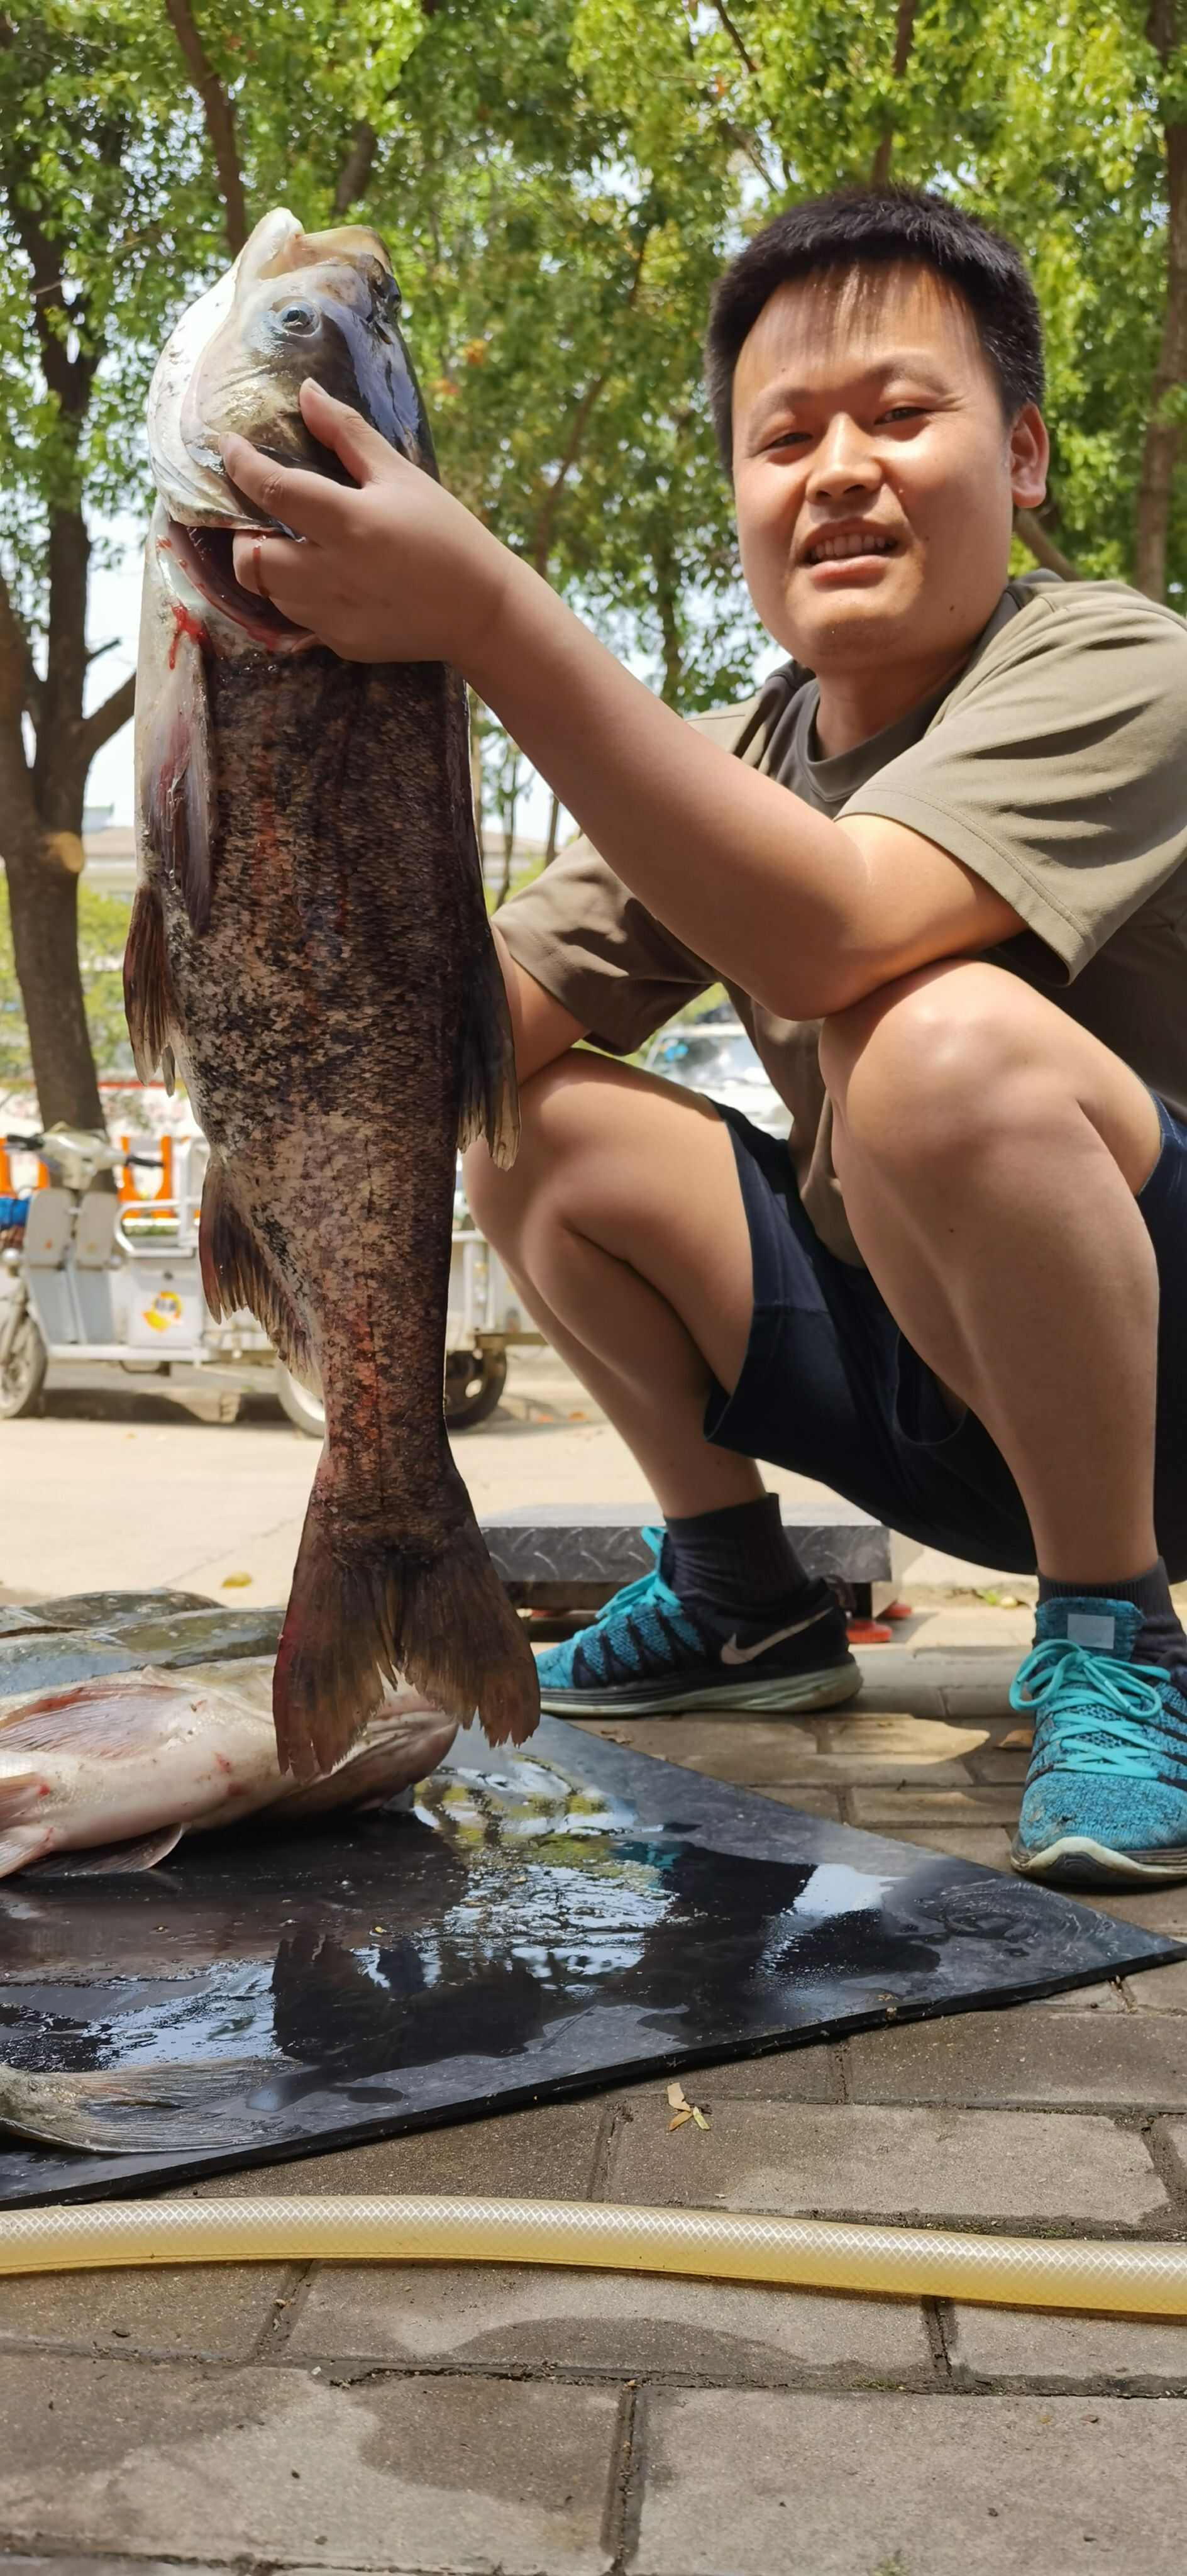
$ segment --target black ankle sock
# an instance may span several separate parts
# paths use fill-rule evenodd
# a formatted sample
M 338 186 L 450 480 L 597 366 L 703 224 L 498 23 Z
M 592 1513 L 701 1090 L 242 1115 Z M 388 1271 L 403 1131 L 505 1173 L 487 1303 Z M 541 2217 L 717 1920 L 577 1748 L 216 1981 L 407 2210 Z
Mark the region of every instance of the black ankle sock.
M 757 1614 L 822 1589 L 804 1568 L 782 1526 L 780 1500 L 776 1494 L 766 1494 L 752 1501 L 691 1516 L 666 1519 L 672 1569 L 665 1576 L 682 1599 L 699 1601 L 732 1616 L 752 1608 Z
M 1173 1668 L 1187 1664 L 1187 1636 L 1173 1604 L 1164 1560 L 1160 1557 L 1150 1570 L 1138 1578 L 1117 1582 L 1079 1583 L 1056 1581 L 1039 1574 L 1039 1602 L 1060 1598 L 1103 1598 L 1132 1602 L 1142 1612 L 1142 1626 L 1134 1648 L 1133 1660 Z

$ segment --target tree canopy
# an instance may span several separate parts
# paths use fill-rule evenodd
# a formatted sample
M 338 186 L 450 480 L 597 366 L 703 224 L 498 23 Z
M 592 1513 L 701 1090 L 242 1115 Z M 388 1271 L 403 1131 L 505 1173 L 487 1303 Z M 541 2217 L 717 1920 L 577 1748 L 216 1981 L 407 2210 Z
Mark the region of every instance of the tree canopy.
M 98 1116 L 76 946 L 82 800 L 90 758 L 130 712 L 130 685 L 88 694 L 87 577 L 99 528 L 148 500 L 142 417 L 150 367 L 173 319 L 271 203 L 287 202 L 307 226 L 368 219 L 391 246 L 445 478 L 507 543 L 527 556 L 686 712 L 745 690 L 762 639 L 739 584 L 728 490 L 717 463 L 700 381 L 700 350 L 711 283 L 746 234 L 803 192 L 890 176 L 934 184 L 1013 234 L 1031 260 L 1048 329 L 1053 462 L 1050 505 L 1020 536 L 1052 569 L 1123 575 L 1179 605 L 1187 594 L 1187 0 L 958 0 L 379 0 L 12 0 L 0 9 L 0 329 L 8 396 L 0 421 L 0 836 L 33 1063 L 44 1116 Z

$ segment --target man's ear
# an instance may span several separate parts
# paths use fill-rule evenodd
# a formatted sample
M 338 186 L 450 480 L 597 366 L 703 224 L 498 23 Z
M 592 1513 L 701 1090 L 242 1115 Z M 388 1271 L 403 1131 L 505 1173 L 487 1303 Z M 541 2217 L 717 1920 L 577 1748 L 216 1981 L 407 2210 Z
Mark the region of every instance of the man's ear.
M 1033 509 L 1044 501 L 1051 443 L 1038 406 L 1030 402 L 1020 411 L 1010 430 L 1009 449 L 1012 496 L 1015 508 Z

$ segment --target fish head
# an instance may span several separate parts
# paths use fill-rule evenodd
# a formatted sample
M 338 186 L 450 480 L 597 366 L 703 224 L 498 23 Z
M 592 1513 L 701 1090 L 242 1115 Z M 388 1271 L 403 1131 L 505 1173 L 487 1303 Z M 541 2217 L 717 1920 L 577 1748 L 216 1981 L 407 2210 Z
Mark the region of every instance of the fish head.
M 286 208 L 264 216 L 231 269 L 182 316 L 157 364 L 148 402 L 148 442 L 173 568 L 221 622 L 277 649 L 297 649 L 310 640 L 269 604 L 242 590 L 233 574 L 232 549 L 235 532 L 279 526 L 228 479 L 219 442 L 229 431 L 241 434 L 269 459 L 341 482 L 350 480 L 338 459 L 309 432 L 301 415 L 300 390 L 307 376 L 357 411 L 408 460 L 435 475 L 435 459 L 421 396 L 398 323 L 400 296 L 385 246 L 370 228 L 350 225 L 308 235 Z

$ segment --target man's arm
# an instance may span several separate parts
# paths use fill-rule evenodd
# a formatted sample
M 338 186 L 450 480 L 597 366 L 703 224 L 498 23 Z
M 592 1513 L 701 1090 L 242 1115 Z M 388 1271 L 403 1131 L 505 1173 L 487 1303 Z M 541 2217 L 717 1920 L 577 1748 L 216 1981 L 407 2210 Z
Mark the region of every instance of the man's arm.
M 356 489 L 267 461 L 237 436 L 220 442 L 232 481 L 302 542 L 279 535 L 235 537 L 235 576 L 348 660 L 452 661 L 471 681 L 619 878 L 680 941 L 779 1017 L 801 1020 L 831 1016 L 890 980 L 946 956 L 980 951 L 1021 929 L 1020 914 L 975 871 L 908 826 L 869 816 L 837 824 L 690 728 L 621 666 L 521 558 L 514 557 L 452 497 L 399 455 L 353 411 L 307 381 L 300 396 L 307 425 L 356 478 Z
M 496 924 L 492 924 L 493 937 L 505 981 L 514 1040 L 516 1073 L 521 1084 L 555 1060 L 587 1033 L 585 1027 L 513 958 Z

